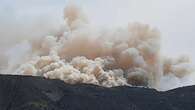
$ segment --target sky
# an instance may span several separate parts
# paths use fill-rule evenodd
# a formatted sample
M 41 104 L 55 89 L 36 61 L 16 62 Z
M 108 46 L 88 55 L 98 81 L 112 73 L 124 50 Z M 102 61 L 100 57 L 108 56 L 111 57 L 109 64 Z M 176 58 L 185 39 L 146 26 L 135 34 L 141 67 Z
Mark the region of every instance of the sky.
M 162 53 L 174 57 L 178 55 L 185 54 L 189 55 L 195 63 L 195 29 L 195 12 L 194 14 L 195 6 L 195 0 L 73 0 L 71 1 L 81 7 L 88 17 L 90 19 L 91 23 L 100 26 L 105 26 L 109 27 L 118 26 L 126 26 L 130 22 L 139 22 L 148 24 L 159 29 L 161 33 L 162 43 Z M 18 42 L 22 40 L 27 39 L 27 37 L 33 37 L 44 34 L 49 30 L 51 30 L 59 26 L 55 25 L 63 21 L 63 10 L 69 1 L 65 0 L 0 0 L 0 35 L 0 50 L 7 47 L 9 43 L 10 48 L 14 42 Z M 40 33 L 39 29 L 35 28 L 38 24 L 39 25 L 46 30 Z M 46 17 L 47 21 L 44 21 Z M 8 29 L 10 31 L 4 31 Z M 32 32 L 34 34 L 28 34 Z

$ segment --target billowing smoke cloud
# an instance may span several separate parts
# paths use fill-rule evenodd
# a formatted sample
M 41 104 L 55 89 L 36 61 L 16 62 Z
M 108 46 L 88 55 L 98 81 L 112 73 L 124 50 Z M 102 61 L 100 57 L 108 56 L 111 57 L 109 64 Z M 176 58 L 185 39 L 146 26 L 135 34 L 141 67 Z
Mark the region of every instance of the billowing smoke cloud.
M 62 28 L 56 34 L 47 36 L 43 38 L 39 38 L 22 43 L 15 47 L 7 53 L 9 57 L 8 61 L 7 68 L 3 70 L 5 73 L 12 74 L 42 76 L 46 78 L 63 80 L 64 82 L 73 84 L 80 83 L 89 83 L 109 87 L 125 85 L 134 86 L 143 86 L 155 88 L 159 90 L 167 90 L 182 86 L 190 85 L 194 84 L 195 74 L 189 58 L 185 57 L 175 58 L 171 58 L 165 57 L 160 54 L 160 34 L 158 30 L 153 28 L 146 24 L 136 23 L 129 23 L 128 26 L 111 29 L 97 29 L 90 25 L 90 21 L 86 17 L 80 10 L 82 10 L 74 5 L 70 5 L 65 8 L 64 15 L 64 23 Z M 11 59 L 12 55 L 17 51 L 17 48 L 24 48 L 20 54 L 16 59 Z

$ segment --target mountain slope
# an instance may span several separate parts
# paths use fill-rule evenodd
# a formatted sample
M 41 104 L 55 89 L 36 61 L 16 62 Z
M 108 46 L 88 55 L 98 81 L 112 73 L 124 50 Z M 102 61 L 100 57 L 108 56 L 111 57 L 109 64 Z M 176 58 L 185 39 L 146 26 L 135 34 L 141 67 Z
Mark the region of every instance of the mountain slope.
M 153 89 L 132 87 L 128 87 L 124 86 L 122 87 L 106 88 L 93 85 L 85 84 L 80 84 L 74 85 L 66 84 L 59 80 L 53 80 L 45 79 L 40 77 L 22 76 L 0 75 L 0 110 L 195 110 L 195 86 L 180 88 L 173 90 L 165 92 L 159 92 Z

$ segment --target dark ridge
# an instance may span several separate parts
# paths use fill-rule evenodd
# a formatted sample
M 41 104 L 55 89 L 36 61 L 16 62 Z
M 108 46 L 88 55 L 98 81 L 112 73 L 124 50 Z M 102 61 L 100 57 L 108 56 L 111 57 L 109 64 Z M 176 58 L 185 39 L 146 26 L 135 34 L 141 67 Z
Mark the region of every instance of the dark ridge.
M 195 86 L 186 87 L 180 88 L 165 92 L 159 92 L 153 89 L 143 88 L 139 87 L 126 87 L 128 86 L 108 88 L 87 84 L 75 84 L 77 85 L 66 84 L 62 81 L 58 80 L 53 80 L 45 79 L 40 77 L 22 76 L 0 75 L 0 110 L 195 110 Z

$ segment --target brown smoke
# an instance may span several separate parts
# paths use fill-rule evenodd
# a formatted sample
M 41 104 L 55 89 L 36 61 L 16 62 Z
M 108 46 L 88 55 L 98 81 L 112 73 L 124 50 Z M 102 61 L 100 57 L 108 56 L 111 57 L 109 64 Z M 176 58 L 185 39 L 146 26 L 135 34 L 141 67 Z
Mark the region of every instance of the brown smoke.
M 185 80 L 194 75 L 193 74 L 193 70 L 190 65 L 190 60 L 185 57 L 175 59 L 164 57 L 160 54 L 160 34 L 158 30 L 150 27 L 149 25 L 138 23 L 131 23 L 126 27 L 106 31 L 96 30 L 91 27 L 89 22 L 83 13 L 81 13 L 79 8 L 72 5 L 65 7 L 64 16 L 64 26 L 62 30 L 54 36 L 47 36 L 42 39 L 38 39 L 34 41 L 29 41 L 32 47 L 25 60 L 15 66 L 16 68 L 11 69 L 12 74 L 31 75 L 35 75 L 42 76 L 47 78 L 64 80 L 64 82 L 73 84 L 78 83 L 89 83 L 109 87 L 125 85 L 143 86 L 152 87 L 161 90 L 166 90 L 185 85 L 194 84 L 194 82 L 186 82 Z M 171 79 L 177 80 L 176 83 L 170 84 L 171 86 L 167 88 L 168 83 L 172 81 Z M 186 84 L 181 84 L 183 80 Z

